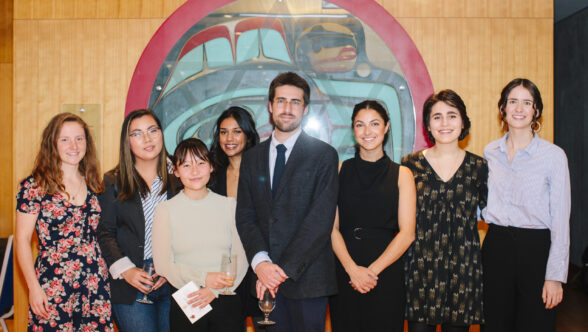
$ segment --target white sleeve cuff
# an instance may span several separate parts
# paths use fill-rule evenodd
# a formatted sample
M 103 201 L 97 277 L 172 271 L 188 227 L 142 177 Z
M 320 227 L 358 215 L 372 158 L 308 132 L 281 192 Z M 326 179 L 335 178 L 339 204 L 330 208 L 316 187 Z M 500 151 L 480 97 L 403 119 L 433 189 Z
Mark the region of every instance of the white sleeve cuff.
M 109 270 L 111 274 L 113 279 L 122 279 L 122 273 L 132 268 L 136 267 L 134 263 L 126 256 L 118 260 L 110 266 Z
M 253 270 L 254 272 L 258 264 L 263 262 L 267 261 L 271 263 L 272 261 L 269 256 L 267 251 L 261 251 L 257 253 L 256 254 L 253 258 L 251 264 Z

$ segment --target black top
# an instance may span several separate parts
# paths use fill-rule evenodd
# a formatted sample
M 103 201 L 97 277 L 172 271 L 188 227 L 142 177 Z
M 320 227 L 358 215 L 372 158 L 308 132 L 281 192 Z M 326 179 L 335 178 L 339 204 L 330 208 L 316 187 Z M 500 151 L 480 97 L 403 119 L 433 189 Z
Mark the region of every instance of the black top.
M 356 153 L 356 157 L 343 162 L 339 176 L 340 186 L 338 202 L 340 221 L 340 230 L 344 237 L 352 234 L 353 230 L 359 227 L 363 228 L 365 233 L 375 231 L 382 230 L 391 235 L 399 230 L 398 225 L 398 181 L 399 165 L 393 162 L 385 155 L 376 162 L 363 161 Z
M 218 169 L 214 174 L 214 178 L 212 178 L 208 185 L 209 189 L 218 194 L 223 196 L 227 196 L 227 175 L 226 177 L 227 168 L 221 168 L 223 169 Z
M 338 200 L 339 216 L 339 227 L 349 254 L 357 265 L 367 267 L 380 257 L 390 244 L 399 228 L 398 221 L 398 200 L 399 196 L 398 179 L 400 166 L 389 159 L 386 155 L 374 162 L 364 161 L 356 154 L 355 158 L 347 160 L 342 164 L 339 176 L 340 187 Z M 405 302 L 405 290 L 403 278 L 403 264 L 400 258 L 378 274 L 377 286 L 366 294 L 360 294 L 351 287 L 348 275 L 341 264 L 337 261 L 337 284 L 340 292 L 330 300 L 333 332 L 380 331 L 392 332 L 403 331 Z
M 119 192 L 115 177 L 107 172 L 104 177 L 106 189 L 99 197 L 101 209 L 101 218 L 98 228 L 98 240 L 105 260 L 109 267 L 118 260 L 126 256 L 138 267 L 143 267 L 145 234 L 145 219 L 140 195 L 138 190 L 133 198 L 122 201 L 117 200 Z M 135 300 L 138 290 L 129 284 L 123 279 L 111 279 L 111 299 L 113 303 L 133 304 Z M 167 191 L 167 199 L 171 198 L 182 189 L 181 182 L 174 175 L 170 173 Z

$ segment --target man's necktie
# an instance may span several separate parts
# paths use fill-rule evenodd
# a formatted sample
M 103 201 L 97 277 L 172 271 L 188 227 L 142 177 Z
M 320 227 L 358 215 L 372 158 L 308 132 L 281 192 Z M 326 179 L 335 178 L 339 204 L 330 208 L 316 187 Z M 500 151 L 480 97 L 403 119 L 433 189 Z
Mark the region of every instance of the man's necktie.
M 280 144 L 276 146 L 277 151 L 277 155 L 274 168 L 272 183 L 272 197 L 274 197 L 277 190 L 282 173 L 285 166 L 285 153 L 287 149 L 284 144 Z

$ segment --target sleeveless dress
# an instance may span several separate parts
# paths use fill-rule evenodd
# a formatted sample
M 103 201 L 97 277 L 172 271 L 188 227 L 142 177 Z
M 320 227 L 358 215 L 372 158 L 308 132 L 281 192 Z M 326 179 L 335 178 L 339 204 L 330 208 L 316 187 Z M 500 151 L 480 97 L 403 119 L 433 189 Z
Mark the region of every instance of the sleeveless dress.
M 100 207 L 97 196 L 89 188 L 84 204 L 78 206 L 70 204 L 61 193 L 46 195 L 36 185 L 33 178 L 30 176 L 21 182 L 17 198 L 17 211 L 29 214 L 39 214 L 35 226 L 38 237 L 38 254 L 35 264 L 37 279 L 48 297 L 50 318 L 46 319 L 35 315 L 29 310 L 28 331 L 113 331 L 111 320 L 110 288 L 107 268 L 97 241 L 96 229 L 100 219 Z
M 486 207 L 488 167 L 484 159 L 467 151 L 463 161 L 451 179 L 446 182 L 440 179 L 421 151 L 405 156 L 401 163 L 410 169 L 414 175 L 417 195 L 416 233 L 414 242 L 405 256 L 406 263 L 407 301 L 406 320 L 430 324 L 449 324 L 458 326 L 480 324 L 484 323 L 483 316 L 482 269 L 477 210 Z
M 339 176 L 339 196 L 338 200 L 339 218 L 339 228 L 351 257 L 360 266 L 367 267 L 383 253 L 398 231 L 398 181 L 399 165 L 393 162 L 386 156 L 375 162 L 363 161 L 357 153 L 355 158 L 349 159 L 342 164 Z M 405 289 L 403 275 L 403 262 L 399 259 L 379 274 L 377 286 L 365 295 L 355 291 L 349 283 L 349 277 L 338 260 L 336 270 L 339 293 L 331 298 L 330 307 L 333 332 L 348 331 L 352 332 L 365 331 L 403 331 L 405 300 Z

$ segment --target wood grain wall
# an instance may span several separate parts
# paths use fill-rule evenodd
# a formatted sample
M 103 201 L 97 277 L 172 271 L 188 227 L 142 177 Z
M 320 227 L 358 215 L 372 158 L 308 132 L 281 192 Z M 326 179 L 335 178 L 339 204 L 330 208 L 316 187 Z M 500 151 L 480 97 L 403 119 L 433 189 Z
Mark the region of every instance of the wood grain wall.
M 14 207 L 13 189 L 12 166 L 13 147 L 12 114 L 12 109 L 13 61 L 13 42 L 12 37 L 13 31 L 12 4 L 12 0 L 0 0 L 0 119 L 4 120 L 0 122 L 0 173 L 5 175 L 0 177 L 0 237 L 6 237 L 12 233 L 12 211 Z
M 100 104 L 103 116 L 101 151 L 103 170 L 115 165 L 118 135 L 122 121 L 127 90 L 136 64 L 144 48 L 158 27 L 184 1 L 178 0 L 16 0 L 12 9 L 12 0 L 0 0 L 0 46 L 0 137 L 11 144 L 1 144 L 0 171 L 13 175 L 0 178 L 0 237 L 11 232 L 17 182 L 30 172 L 42 130 L 50 118 L 61 110 L 61 104 Z M 465 148 L 480 155 L 488 142 L 501 136 L 496 106 L 501 88 L 511 79 L 520 76 L 533 80 L 541 89 L 545 106 L 541 136 L 553 140 L 553 0 L 522 1 L 516 0 L 417 0 L 413 1 L 378 0 L 381 5 L 402 24 L 421 52 L 432 79 L 435 90 L 452 88 L 464 98 L 472 123 L 471 133 Z M 16 306 L 15 325 L 17 331 L 26 331 L 27 303 L 26 289 L 16 272 L 15 299 Z M 5 42 L 12 34 L 8 23 L 14 23 L 14 54 L 11 43 Z

